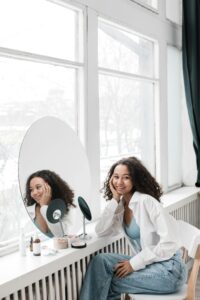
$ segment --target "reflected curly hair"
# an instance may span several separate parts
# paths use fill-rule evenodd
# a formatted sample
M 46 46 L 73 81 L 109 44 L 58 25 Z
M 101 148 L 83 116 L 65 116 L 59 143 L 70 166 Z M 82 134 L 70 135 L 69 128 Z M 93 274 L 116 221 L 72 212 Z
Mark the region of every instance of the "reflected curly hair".
M 119 165 L 126 165 L 130 174 L 133 185 L 133 187 L 132 194 L 136 191 L 146 194 L 150 195 L 160 202 L 160 198 L 162 194 L 162 190 L 160 186 L 155 179 L 146 168 L 142 163 L 140 160 L 135 157 L 130 157 L 126 158 L 123 158 L 118 161 L 112 165 L 109 171 L 103 187 L 101 191 L 105 192 L 104 193 L 104 196 L 106 200 L 111 200 L 113 196 L 109 186 L 109 182 L 114 172 L 115 168 Z
M 64 200 L 66 207 L 66 212 L 70 211 L 69 210 L 69 207 L 72 206 L 76 207 L 77 206 L 73 203 L 74 199 L 74 193 L 69 186 L 59 175 L 52 171 L 48 170 L 39 170 L 41 171 L 37 171 L 29 176 L 26 183 L 26 187 L 24 201 L 25 205 L 28 206 L 32 205 L 37 202 L 31 197 L 30 188 L 30 182 L 33 178 L 38 177 L 42 178 L 51 188 L 52 192 L 52 201 L 55 199 L 60 198 Z

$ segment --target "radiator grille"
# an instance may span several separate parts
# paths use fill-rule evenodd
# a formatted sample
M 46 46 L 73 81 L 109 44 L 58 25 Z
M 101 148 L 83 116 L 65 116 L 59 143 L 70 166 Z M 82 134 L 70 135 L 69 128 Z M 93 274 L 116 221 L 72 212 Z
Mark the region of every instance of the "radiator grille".
M 192 225 L 197 226 L 195 227 L 200 228 L 200 203 L 199 198 L 198 198 L 193 201 L 178 208 L 170 212 L 177 220 L 180 219 L 189 223 Z

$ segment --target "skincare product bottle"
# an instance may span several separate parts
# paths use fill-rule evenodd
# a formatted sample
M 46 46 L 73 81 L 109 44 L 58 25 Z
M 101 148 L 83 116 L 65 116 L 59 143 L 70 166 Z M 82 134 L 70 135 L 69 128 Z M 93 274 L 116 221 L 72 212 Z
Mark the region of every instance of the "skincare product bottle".
M 26 256 L 26 241 L 24 232 L 23 228 L 20 229 L 19 244 L 19 251 L 21 256 Z
M 41 242 L 40 238 L 39 238 L 37 233 L 36 233 L 33 240 L 33 255 L 38 256 L 42 255 L 41 254 Z
M 33 249 L 33 237 L 31 235 L 29 246 L 29 249 L 32 253 Z

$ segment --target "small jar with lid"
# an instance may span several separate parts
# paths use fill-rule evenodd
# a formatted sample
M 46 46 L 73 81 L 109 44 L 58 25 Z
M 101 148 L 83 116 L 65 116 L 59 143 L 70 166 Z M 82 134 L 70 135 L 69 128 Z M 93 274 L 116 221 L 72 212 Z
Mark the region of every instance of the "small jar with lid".
M 53 240 L 54 249 L 64 249 L 68 248 L 68 238 L 66 237 L 54 237 Z

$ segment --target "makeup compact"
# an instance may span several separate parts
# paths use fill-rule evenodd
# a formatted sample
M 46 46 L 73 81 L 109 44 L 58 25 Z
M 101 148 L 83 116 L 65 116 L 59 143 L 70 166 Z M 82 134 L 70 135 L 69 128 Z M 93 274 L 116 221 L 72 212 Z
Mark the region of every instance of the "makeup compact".
M 71 247 L 74 248 L 79 249 L 84 248 L 88 245 L 83 241 L 75 241 L 71 243 Z

